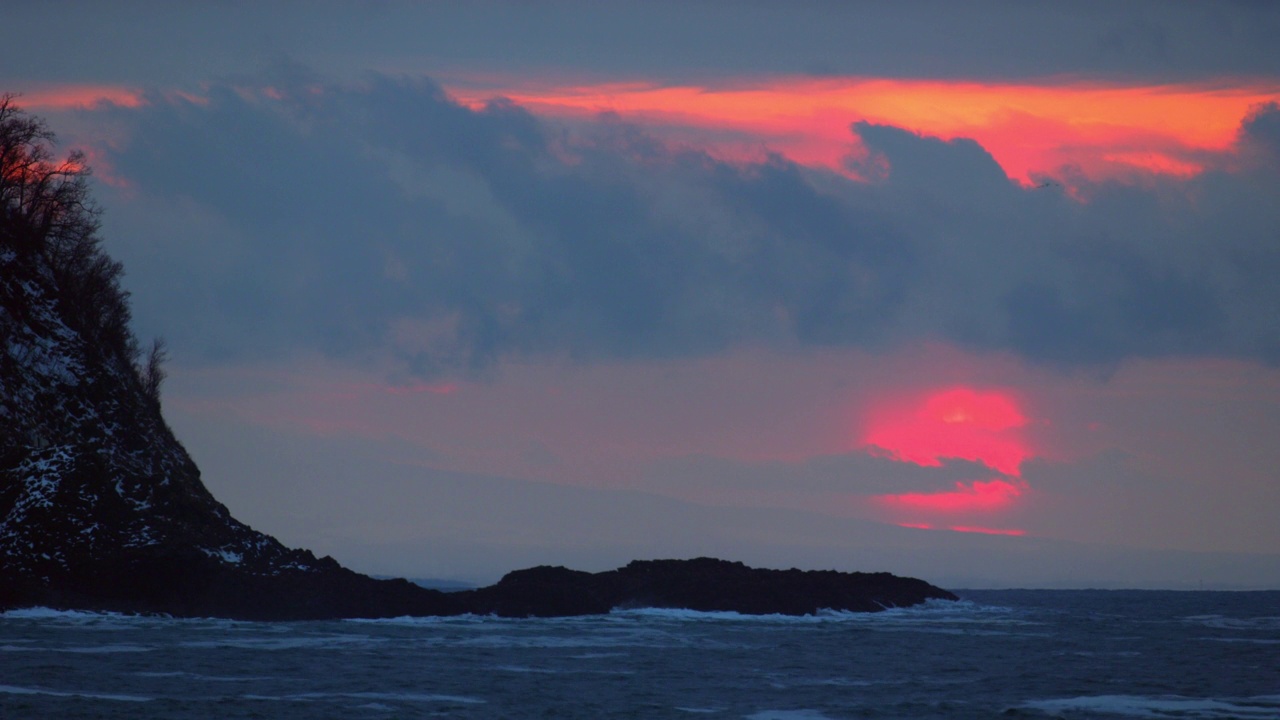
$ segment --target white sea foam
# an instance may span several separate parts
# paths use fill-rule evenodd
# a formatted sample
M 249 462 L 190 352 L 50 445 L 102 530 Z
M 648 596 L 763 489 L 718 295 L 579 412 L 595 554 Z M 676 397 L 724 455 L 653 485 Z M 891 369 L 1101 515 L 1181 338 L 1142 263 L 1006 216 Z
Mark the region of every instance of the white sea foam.
M 664 642 L 659 633 L 627 634 L 609 635 L 584 633 L 571 635 L 494 635 L 455 639 L 446 643 L 452 646 L 501 649 L 502 648 L 567 648 L 632 647 L 669 647 L 672 642 Z
M 492 669 L 496 671 L 505 672 L 527 674 L 562 674 L 566 671 L 552 668 L 531 667 L 515 665 L 495 665 Z
M 980 604 L 970 601 L 929 600 L 919 605 L 907 607 L 891 607 L 875 612 L 822 609 L 811 615 L 746 614 L 730 611 L 701 611 L 673 608 L 650 608 L 616 609 L 611 612 L 612 616 L 680 619 L 685 620 L 722 620 L 795 623 L 835 622 L 857 622 L 880 623 L 908 620 L 950 620 L 958 622 L 1015 622 L 1025 624 L 1038 624 L 1016 618 L 1016 611 L 1010 608 Z
M 96 630 L 114 630 L 144 627 L 169 626 L 179 624 L 188 627 L 223 629 L 238 626 L 255 626 L 260 624 L 219 618 L 175 618 L 165 615 L 140 615 L 115 612 L 99 612 L 76 610 L 60 610 L 43 607 L 32 607 L 0 612 L 0 621 L 13 620 L 31 621 Z
M 1158 719 L 1188 718 L 1257 720 L 1273 720 L 1280 715 L 1280 697 L 1268 696 L 1226 700 L 1177 696 L 1151 696 L 1103 695 L 1027 702 L 1024 707 L 1055 715 L 1070 717 L 1074 715 L 1106 714 Z
M 72 610 L 60 610 L 44 607 L 32 607 L 11 610 L 0 612 L 0 618 L 9 619 L 64 620 L 82 621 L 87 620 L 122 619 L 133 617 L 118 613 L 106 612 L 95 612 Z
M 155 648 L 129 644 L 108 644 L 110 645 L 80 646 L 56 648 L 49 649 L 56 652 L 83 654 L 100 654 L 133 653 L 149 652 Z
M 535 674 L 558 675 L 570 674 L 583 675 L 634 675 L 636 671 L 621 669 L 575 668 L 561 668 L 533 667 L 522 665 L 505 664 L 493 666 L 493 670 L 521 674 Z
M 756 713 L 746 716 L 746 720 L 830 720 L 827 716 L 815 710 L 807 709 L 798 709 L 796 710 L 768 710 Z
M 119 694 L 78 691 L 60 691 L 38 688 L 30 688 L 7 685 L 0 685 L 0 693 L 20 695 L 41 695 L 59 697 L 78 697 L 94 699 L 136 702 L 146 702 L 154 699 L 149 697 Z
M 132 674 L 140 677 L 155 678 L 178 678 L 210 682 L 256 682 L 273 681 L 278 682 L 283 679 L 271 676 L 221 676 L 179 671 L 156 672 L 140 671 Z
M 322 636 L 300 636 L 280 638 L 267 638 L 245 637 L 181 642 L 180 647 L 197 648 L 231 648 L 274 651 L 302 649 L 323 649 L 346 650 L 356 647 L 366 647 L 380 645 L 388 641 L 384 638 L 375 638 L 364 635 L 326 635 Z
M 1182 618 L 1183 622 L 1218 629 L 1245 630 L 1280 630 L 1280 616 L 1271 616 L 1240 618 L 1228 617 L 1220 615 L 1196 615 Z
M 702 611 L 679 608 L 615 608 L 606 615 L 535 618 L 536 622 L 547 625 L 576 624 L 596 621 L 641 621 L 665 620 L 685 622 L 705 622 L 709 621 L 796 624 L 847 622 L 890 624 L 913 620 L 960 623 L 974 623 L 1037 624 L 1013 617 L 1011 608 L 983 605 L 968 601 L 929 600 L 919 605 L 910 607 L 893 607 L 877 612 L 862 612 L 822 609 L 811 615 L 748 614 L 732 611 Z M 466 614 L 455 616 L 404 616 L 392 618 L 355 618 L 343 620 L 349 623 L 384 625 L 431 626 L 458 624 L 518 624 L 530 622 L 525 618 L 506 618 L 489 615 Z
M 725 621 L 732 622 L 812 622 L 819 620 L 819 616 L 793 616 L 777 614 L 761 615 L 750 615 L 732 611 L 701 611 L 676 608 L 629 608 L 612 610 L 608 616 L 619 619 L 662 620 L 689 622 Z
M 440 694 L 413 693 L 371 692 L 332 693 L 316 692 L 281 695 L 244 694 L 240 697 L 250 700 L 279 701 L 311 701 L 332 698 L 346 698 L 377 701 L 436 703 L 483 704 L 486 700 L 464 696 Z
M 518 622 L 520 619 L 502 618 L 491 616 L 468 614 L 449 616 L 401 616 L 390 618 L 349 618 L 342 621 L 346 623 L 401 626 L 473 625 L 482 623 L 507 622 Z
M 374 700 L 425 702 L 436 703 L 440 702 L 470 704 L 484 704 L 486 700 L 464 696 L 441 694 L 402 693 L 376 692 L 341 693 L 343 697 Z

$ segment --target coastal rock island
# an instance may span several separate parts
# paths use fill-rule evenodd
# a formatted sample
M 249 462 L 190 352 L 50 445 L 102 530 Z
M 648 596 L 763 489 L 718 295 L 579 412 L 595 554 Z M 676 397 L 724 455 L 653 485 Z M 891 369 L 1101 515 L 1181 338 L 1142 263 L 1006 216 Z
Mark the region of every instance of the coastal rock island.
M 634 562 L 618 570 L 594 574 L 544 566 L 511 573 L 491 587 L 452 593 L 426 589 L 404 580 L 377 580 L 346 569 L 330 558 L 291 548 L 237 520 L 206 490 L 197 467 L 164 421 L 160 399 L 164 354 L 162 343 L 144 350 L 130 330 L 127 294 L 120 285 L 122 267 L 102 250 L 82 157 L 55 160 L 52 135 L 43 123 L 0 96 L 0 392 L 0 610 L 25 606 L 267 620 L 478 613 L 505 616 L 555 616 L 604 613 L 619 607 L 669 607 L 761 613 L 805 614 L 822 609 L 871 611 L 955 596 L 921 581 L 887 574 L 755 570 L 738 563 L 707 559 Z
M 932 599 L 956 600 L 956 595 L 917 579 L 878 573 L 757 569 L 743 564 L 705 557 L 688 560 L 633 561 L 621 569 L 593 574 L 559 567 L 544 566 L 509 573 L 493 586 L 458 594 L 470 612 L 503 616 L 563 616 L 606 613 L 613 609 L 664 608 L 761 614 L 805 615 L 827 610 L 874 612 L 891 608 L 917 605 Z

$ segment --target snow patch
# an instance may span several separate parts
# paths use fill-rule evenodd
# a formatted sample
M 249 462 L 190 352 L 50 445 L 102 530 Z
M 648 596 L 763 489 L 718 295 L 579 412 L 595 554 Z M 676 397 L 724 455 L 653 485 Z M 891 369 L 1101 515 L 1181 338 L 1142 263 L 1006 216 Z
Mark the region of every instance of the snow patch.
M 214 549 L 201 548 L 201 551 L 209 557 L 219 560 L 224 563 L 238 565 L 243 561 L 243 554 L 229 550 L 224 548 Z

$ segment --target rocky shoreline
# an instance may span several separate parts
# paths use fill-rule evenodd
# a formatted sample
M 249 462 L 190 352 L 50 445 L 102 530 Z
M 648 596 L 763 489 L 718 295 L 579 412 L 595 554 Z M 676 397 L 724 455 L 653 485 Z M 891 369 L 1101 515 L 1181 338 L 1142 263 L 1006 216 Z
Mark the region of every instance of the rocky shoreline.
M 665 608 L 757 614 L 807 615 L 824 610 L 871 612 L 916 605 L 932 599 L 955 600 L 956 595 L 917 579 L 878 573 L 756 569 L 737 562 L 712 559 L 634 561 L 622 568 L 596 574 L 545 565 L 509 573 L 493 586 L 450 592 L 422 588 L 403 579 L 378 580 L 350 571 L 329 558 L 314 560 L 313 568 L 262 575 L 238 570 L 200 553 L 131 553 L 81 573 L 34 582 L 9 577 L 0 592 L 0 610 L 37 606 L 61 609 L 275 621 L 412 616 L 491 615 L 502 617 L 555 617 L 604 614 L 614 609 Z

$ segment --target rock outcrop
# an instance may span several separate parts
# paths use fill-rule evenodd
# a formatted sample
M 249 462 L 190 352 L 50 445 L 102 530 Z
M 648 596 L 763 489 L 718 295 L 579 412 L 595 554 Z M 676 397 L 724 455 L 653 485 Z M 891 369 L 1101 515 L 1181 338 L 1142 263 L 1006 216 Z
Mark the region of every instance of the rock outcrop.
M 823 609 L 874 612 L 889 608 L 913 606 L 931 599 L 956 600 L 956 596 L 921 580 L 880 573 L 754 569 L 741 563 L 707 558 L 688 560 L 634 561 L 617 570 L 593 574 L 556 567 L 543 566 L 509 573 L 493 586 L 456 594 L 456 598 L 472 613 L 505 616 L 564 616 L 604 613 L 616 608 L 675 608 L 702 611 L 731 611 L 746 614 L 811 615 Z
M 127 296 L 118 283 L 123 269 L 100 248 L 96 210 L 89 195 L 83 158 L 73 152 L 64 162 L 53 159 L 52 135 L 41 121 L 18 110 L 8 96 L 0 96 L 0 607 L 28 604 L 97 609 L 266 618 L 425 613 L 446 609 L 442 595 L 402 582 L 376 581 L 341 568 L 336 562 L 289 548 L 235 520 L 202 484 L 199 471 L 162 418 L 159 396 L 162 354 L 157 349 L 146 362 L 130 330 Z
M 65 317 L 65 289 L 39 253 L 24 253 L 7 241 L 0 225 L 0 606 L 27 604 L 98 609 L 263 618 L 419 614 L 445 609 L 441 593 L 424 590 L 408 583 L 373 580 L 341 568 L 336 562 L 293 549 L 238 522 L 205 488 L 198 469 L 163 420 L 158 403 L 144 391 L 131 358 L 88 336 Z

